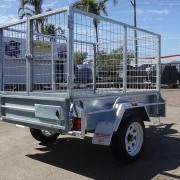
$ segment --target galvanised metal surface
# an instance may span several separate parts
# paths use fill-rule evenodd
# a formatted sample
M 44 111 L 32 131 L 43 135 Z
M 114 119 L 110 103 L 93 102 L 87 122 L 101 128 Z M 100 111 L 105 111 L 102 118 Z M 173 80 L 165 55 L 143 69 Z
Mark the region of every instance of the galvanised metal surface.
M 159 93 L 145 93 L 143 94 L 136 94 L 138 95 L 131 94 L 121 95 L 115 96 L 117 95 L 111 96 L 97 97 L 91 98 L 93 97 L 78 99 L 74 99 L 74 103 L 77 107 L 81 107 L 85 113 L 86 117 L 87 125 L 87 130 L 94 130 L 99 122 L 109 122 L 113 123 L 116 118 L 118 112 L 116 106 L 120 104 L 133 103 L 137 103 L 141 104 L 130 108 L 133 108 L 138 110 L 133 112 L 140 116 L 143 114 L 141 114 L 145 107 L 145 109 L 148 116 L 149 117 L 164 117 L 165 115 L 165 105 L 164 101 Z M 82 111 L 78 108 L 76 108 L 76 112 L 75 115 L 79 117 L 80 116 Z M 147 119 L 142 119 L 145 121 L 150 121 Z M 143 109 L 141 108 L 144 107 Z
M 31 18 L 30 22 L 32 23 L 33 27 L 32 35 L 33 39 L 31 44 L 33 44 L 33 52 L 30 53 L 33 54 L 33 91 L 60 91 L 69 89 L 69 86 L 67 89 L 67 84 L 70 84 L 69 81 L 71 78 L 67 77 L 70 76 L 70 72 L 69 68 L 72 63 L 69 62 L 71 59 L 72 54 L 70 45 L 73 38 L 74 37 L 70 37 L 71 30 L 68 26 L 68 19 L 69 15 L 68 14 L 69 10 L 67 7 L 66 11 L 61 11 L 44 16 L 37 17 Z
M 1 90 L 6 91 L 26 91 L 26 62 L 25 58 L 26 50 L 26 39 L 27 35 L 26 34 L 27 26 L 27 22 L 22 21 L 22 22 L 9 26 L 10 27 L 1 28 L 1 50 L 0 50 L 2 66 L 1 77 L 1 81 L 2 85 Z
M 126 93 L 127 87 L 127 28 L 128 27 L 124 26 L 124 38 L 123 53 L 123 92 Z
M 3 65 L 2 70 L 2 81 L 3 86 L 2 90 L 7 91 L 27 91 L 28 94 L 33 91 L 56 92 L 66 91 L 69 97 L 85 95 L 134 92 L 147 90 L 152 91 L 160 89 L 160 70 L 160 35 L 154 33 L 103 17 L 92 14 L 70 7 L 65 7 L 60 9 L 31 17 L 26 20 L 0 27 L 1 33 L 1 60 Z M 149 75 L 146 70 L 151 66 L 156 66 L 156 72 Z M 136 32 L 137 38 L 134 37 L 134 32 Z M 93 89 L 93 94 L 90 93 Z
M 1 116 L 3 120 L 3 121 L 8 122 L 15 123 L 23 125 L 30 127 L 40 127 L 40 125 L 42 129 L 47 129 L 47 131 L 50 127 L 52 130 L 58 131 L 65 130 L 65 124 L 67 120 L 67 116 L 69 116 L 69 103 L 67 99 L 65 98 L 52 98 L 33 96 L 21 96 L 23 95 L 12 96 L 8 95 L 8 96 L 3 95 L 2 97 L 1 95 Z
M 159 91 L 159 83 L 160 53 L 160 36 L 156 34 L 137 28 L 115 21 L 99 16 L 82 11 L 78 9 L 74 9 L 74 39 L 80 41 L 85 41 L 95 43 L 96 47 L 96 63 L 93 62 L 93 52 L 90 47 L 84 44 L 78 45 L 78 53 L 82 55 L 88 55 L 83 58 L 85 64 L 84 66 L 91 68 L 91 66 L 96 67 L 96 72 L 92 74 L 96 74 L 96 89 L 92 85 L 92 80 L 86 76 L 88 75 L 91 76 L 89 71 L 85 68 L 82 71 L 82 75 L 84 72 L 84 78 L 76 79 L 76 84 L 80 84 L 78 87 L 74 86 L 74 92 L 78 91 L 83 90 L 83 94 L 87 94 L 92 91 L 84 91 L 85 88 L 90 90 L 94 89 L 96 94 L 118 93 L 133 92 L 148 90 L 150 91 L 155 90 Z M 154 65 L 156 68 L 156 73 L 149 75 L 147 74 L 146 69 Z M 74 62 L 77 62 L 79 59 L 75 56 Z M 134 32 L 136 30 L 137 38 L 134 37 Z M 136 59 L 135 54 L 139 55 Z M 97 21 L 97 25 L 94 23 Z M 136 49 L 139 52 L 135 52 Z M 137 44 L 137 47 L 134 46 Z
M 4 53 L 0 53 L 0 73 L 1 71 L 0 76 L 0 91 L 3 91 L 3 85 L 4 87 L 3 83 L 4 85 L 3 80 L 3 65 L 4 57 Z M 0 48 L 0 52 L 4 52 L 3 45 L 2 47 L 3 41 L 3 31 L 1 28 L 0 33 L 0 46 L 1 44 Z
M 164 101 L 159 98 L 160 82 L 160 35 L 154 33 L 103 17 L 92 14 L 70 7 L 65 7 L 57 10 L 34 16 L 13 24 L 0 27 L 0 40 L 1 88 L 1 114 L 4 121 L 20 124 L 35 128 L 56 131 L 63 131 L 67 132 L 71 129 L 70 108 L 72 104 L 77 105 L 82 119 L 82 126 L 80 134 L 84 137 L 86 128 L 90 130 L 94 128 L 98 121 L 103 118 L 111 120 L 115 113 L 113 105 L 117 101 L 120 103 L 139 100 L 147 105 L 147 111 L 150 116 L 164 116 Z M 146 69 L 153 65 L 155 66 L 156 73 L 149 75 Z M 51 107 L 45 114 L 49 112 L 51 118 L 47 119 L 43 113 L 47 107 Z M 134 38 L 135 31 L 138 37 Z

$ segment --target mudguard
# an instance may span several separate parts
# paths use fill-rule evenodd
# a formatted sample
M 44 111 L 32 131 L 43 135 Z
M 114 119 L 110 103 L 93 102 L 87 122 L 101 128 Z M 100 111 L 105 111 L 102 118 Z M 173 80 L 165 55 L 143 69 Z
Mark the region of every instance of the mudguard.
M 149 115 L 148 114 L 146 108 L 143 103 L 123 103 L 121 104 L 117 104 L 115 108 L 116 108 L 116 117 L 114 121 L 110 122 L 99 122 L 96 128 L 93 138 L 92 143 L 95 144 L 108 146 L 110 145 L 113 133 L 117 131 L 122 120 L 123 119 L 127 120 L 129 116 L 136 114 L 140 115 L 142 117 L 143 121 L 150 121 Z

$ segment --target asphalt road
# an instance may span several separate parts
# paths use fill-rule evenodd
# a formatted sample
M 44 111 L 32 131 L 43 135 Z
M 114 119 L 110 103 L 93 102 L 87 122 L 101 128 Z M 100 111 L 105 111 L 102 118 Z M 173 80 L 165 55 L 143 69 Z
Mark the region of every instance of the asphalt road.
M 109 148 L 91 144 L 91 138 L 89 137 L 85 140 L 83 140 L 61 135 L 55 143 L 47 146 L 40 144 L 31 137 L 28 128 L 19 128 L 13 125 L 0 122 L 0 180 L 61 180 L 83 180 L 87 179 L 106 180 L 119 180 L 123 179 L 126 180 L 135 179 L 139 180 L 160 179 L 180 179 L 180 90 L 163 90 L 163 95 L 167 100 L 167 117 L 162 119 L 163 124 L 159 125 L 146 125 L 147 137 L 145 149 L 140 159 L 136 163 L 129 165 L 124 165 L 117 162 L 112 158 Z

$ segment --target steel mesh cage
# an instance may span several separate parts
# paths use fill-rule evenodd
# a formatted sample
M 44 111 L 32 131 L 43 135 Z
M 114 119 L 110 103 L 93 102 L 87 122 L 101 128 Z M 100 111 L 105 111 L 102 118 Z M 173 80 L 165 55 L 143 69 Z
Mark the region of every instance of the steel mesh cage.
M 26 62 L 25 58 L 26 50 L 26 22 L 22 22 L 22 23 L 7 27 L 2 30 L 1 29 L 2 35 L 1 45 L 2 49 L 1 53 L 2 63 L 2 70 L 3 68 L 2 75 L 2 81 L 3 83 L 2 90 L 7 91 L 26 91 Z
M 32 41 L 33 47 L 33 75 L 33 91 L 46 91 L 50 90 L 54 91 L 61 90 L 67 90 L 67 22 L 68 24 L 67 17 L 67 12 L 59 12 L 57 13 L 35 19 L 32 20 L 33 28 L 32 26 L 33 32 L 33 43 Z
M 75 8 L 74 23 L 74 37 L 75 51 L 80 56 L 75 56 L 74 62 L 76 62 L 81 55 L 84 61 L 78 61 L 81 65 L 81 72 L 84 65 L 84 77 L 81 73 L 75 82 L 80 85 L 75 88 L 75 92 L 80 90 L 84 93 L 89 93 L 93 90 L 95 93 L 100 94 L 128 92 L 158 90 L 159 88 L 159 73 L 160 51 L 160 46 L 159 44 L 160 36 L 156 34 L 143 30 L 115 21 L 79 10 Z M 76 42 L 84 42 L 77 48 Z M 153 67 L 153 71 L 148 71 L 149 67 Z M 87 67 L 93 72 L 91 73 L 87 71 Z M 89 81 L 87 81 L 87 74 L 89 74 Z M 92 49 L 94 46 L 94 53 Z
M 12 25 L 0 27 L 1 51 L 0 61 L 1 75 L 1 91 L 9 91 L 46 92 L 64 92 L 71 96 L 84 95 L 107 94 L 131 92 L 150 91 L 159 90 L 160 78 L 160 35 L 127 25 L 107 18 L 89 13 L 70 7 L 66 7 L 56 10 L 34 16 Z

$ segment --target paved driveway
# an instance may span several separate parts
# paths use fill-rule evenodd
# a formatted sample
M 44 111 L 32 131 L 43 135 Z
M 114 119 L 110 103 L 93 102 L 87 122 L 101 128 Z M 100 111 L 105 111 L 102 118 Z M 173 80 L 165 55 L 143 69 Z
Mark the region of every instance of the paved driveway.
M 135 179 L 139 180 L 158 179 L 180 179 L 180 90 L 163 90 L 163 95 L 167 100 L 167 118 L 162 119 L 163 125 L 146 125 L 147 131 L 147 139 L 144 152 L 139 161 L 131 165 L 125 165 L 117 163 L 112 157 L 109 148 L 107 147 L 92 145 L 90 137 L 85 140 L 81 140 L 66 136 L 62 136 L 57 140 L 55 144 L 48 146 L 44 146 L 40 144 L 32 138 L 27 128 L 22 129 L 10 124 L 0 122 L 0 180 L 57 180 L 70 180 L 68 179 L 77 180 L 93 179 L 102 180 L 107 180 Z

